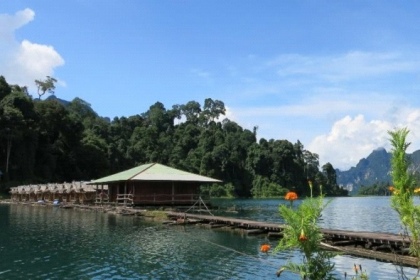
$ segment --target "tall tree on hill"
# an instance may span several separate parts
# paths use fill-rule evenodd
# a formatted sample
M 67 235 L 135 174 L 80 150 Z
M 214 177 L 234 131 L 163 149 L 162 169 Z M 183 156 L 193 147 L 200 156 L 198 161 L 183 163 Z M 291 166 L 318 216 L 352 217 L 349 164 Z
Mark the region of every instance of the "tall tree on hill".
M 194 101 L 189 101 L 187 104 L 179 106 L 181 113 L 181 114 L 185 116 L 187 122 L 191 122 L 192 123 L 197 124 L 200 116 L 201 110 L 201 106 L 198 102 Z
M 145 120 L 145 125 L 143 131 L 136 137 L 143 142 L 143 148 L 146 152 L 147 162 L 158 162 L 163 164 L 167 164 L 171 153 L 172 145 L 171 139 L 174 131 L 174 120 L 177 114 L 173 114 L 171 110 L 166 110 L 163 104 L 157 101 L 154 105 L 150 106 L 148 111 L 142 115 Z
M 311 180 L 313 181 L 315 177 L 319 170 L 319 155 L 315 153 L 311 153 L 310 151 L 306 150 L 304 150 L 303 153 L 305 167 L 305 171 L 304 172 L 307 180 Z
M 39 96 L 39 99 L 41 99 L 41 96 L 48 92 L 52 94 L 54 94 L 55 88 L 55 84 L 57 81 L 55 78 L 48 76 L 47 75 L 45 80 L 35 80 L 35 83 L 37 87 L 37 92 Z
M 203 110 L 201 113 L 201 116 L 203 123 L 207 124 L 212 121 L 219 118 L 221 114 L 222 115 L 225 115 L 226 110 L 223 102 L 218 100 L 214 100 L 210 98 L 206 98 L 204 103 Z
M 285 188 L 300 187 L 295 185 L 299 182 L 294 182 L 293 175 L 293 171 L 295 168 L 296 163 L 293 161 L 296 157 L 295 150 L 293 144 L 287 140 L 270 140 L 269 142 L 271 150 L 271 153 L 273 160 L 272 170 L 273 172 L 270 179 Z

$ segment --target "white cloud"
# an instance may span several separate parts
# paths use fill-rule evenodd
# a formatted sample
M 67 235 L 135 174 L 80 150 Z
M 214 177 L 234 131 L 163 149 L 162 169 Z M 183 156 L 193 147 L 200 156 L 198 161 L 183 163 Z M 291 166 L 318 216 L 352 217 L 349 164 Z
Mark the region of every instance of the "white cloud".
M 259 67 L 238 68 L 244 73 L 240 76 L 253 78 L 235 89 L 234 97 L 241 102 L 235 107 L 235 99 L 230 105 L 235 117 L 239 123 L 248 127 L 256 124 L 259 128 L 258 135 L 265 138 L 286 139 L 293 141 L 300 140 L 308 150 L 319 154 L 321 163 L 331 162 L 336 168 L 344 170 L 356 165 L 360 159 L 366 157 L 374 150 L 380 147 L 390 148 L 388 131 L 397 128 L 406 127 L 410 129 L 409 140 L 412 144 L 409 152 L 420 149 L 420 114 L 417 87 L 420 70 L 420 54 L 414 51 L 408 52 L 393 51 L 389 52 L 373 52 L 351 51 L 345 53 L 329 55 L 311 56 L 296 54 L 281 55 L 265 63 L 260 61 Z M 246 99 L 250 105 L 244 106 Z
M 18 11 L 15 15 L 1 14 L 0 15 L 0 38 L 5 39 L 9 38 L 13 38 L 13 32 L 19 28 L 25 25 L 34 19 L 35 14 L 32 10 L 27 8 L 21 11 Z
M 381 76 L 396 73 L 404 73 L 416 71 L 420 69 L 418 57 L 411 54 L 410 56 L 395 52 L 371 52 L 354 51 L 343 54 L 328 56 L 318 56 L 313 57 L 294 54 L 281 55 L 266 64 L 269 68 L 273 67 L 277 68 L 277 72 L 280 77 L 300 76 L 298 77 L 306 76 L 311 79 L 326 81 L 335 83 L 357 79 L 363 79 Z
M 53 76 L 55 68 L 64 64 L 64 60 L 53 46 L 38 44 L 25 40 L 18 42 L 13 33 L 18 29 L 34 19 L 35 14 L 31 9 L 26 9 L 18 12 L 14 15 L 0 14 L 0 74 L 3 75 L 10 84 L 18 84 L 23 86 L 34 87 L 34 79 L 43 79 L 47 76 Z M 62 80 L 59 84 L 65 84 Z
M 410 133 L 407 140 L 412 144 L 407 151 L 412 152 L 420 149 L 420 109 L 409 109 L 407 108 L 400 111 L 398 116 L 392 116 L 393 122 L 386 120 L 375 120 L 367 121 L 363 115 L 358 115 L 354 118 L 347 116 L 335 122 L 328 134 L 320 135 L 314 138 L 307 149 L 320 155 L 321 164 L 328 162 L 332 163 L 334 167 L 343 170 L 347 170 L 358 163 L 360 159 L 365 158 L 374 150 L 380 147 L 383 147 L 390 151 L 389 135 L 388 131 L 405 127 L 409 129 Z
M 46 76 L 52 76 L 55 67 L 60 66 L 64 64 L 64 60 L 55 50 L 52 46 L 42 45 L 34 43 L 24 40 L 21 44 L 16 54 L 15 60 L 11 64 L 13 69 L 20 69 L 19 76 L 15 78 L 24 81 L 28 78 L 31 83 L 36 79 L 42 79 Z
M 344 170 L 356 165 L 359 160 L 369 155 L 375 149 L 379 147 L 388 147 L 388 139 L 389 137 L 387 132 L 393 128 L 392 124 L 386 121 L 377 121 L 379 120 L 366 121 L 363 115 L 359 115 L 353 118 L 348 115 L 334 123 L 329 133 L 324 135 L 317 136 L 309 145 L 308 149 L 313 152 L 319 154 L 320 158 L 321 164 L 328 162 L 332 163 L 334 167 Z
M 194 68 L 196 69 L 191 69 L 191 73 L 201 78 L 203 78 L 207 79 L 211 77 L 211 74 L 209 72 L 199 69 Z

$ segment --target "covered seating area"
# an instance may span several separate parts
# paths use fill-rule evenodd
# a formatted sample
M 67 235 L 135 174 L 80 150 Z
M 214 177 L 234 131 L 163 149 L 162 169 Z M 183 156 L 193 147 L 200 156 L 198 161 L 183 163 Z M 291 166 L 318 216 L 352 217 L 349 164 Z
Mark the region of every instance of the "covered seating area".
M 101 178 L 87 183 L 94 185 L 100 189 L 102 184 L 107 186 L 107 190 L 106 194 L 110 203 L 122 204 L 127 206 L 130 205 L 192 205 L 200 199 L 200 186 L 204 184 L 215 183 L 221 183 L 221 181 L 216 179 L 195 174 L 156 163 L 151 163 L 138 166 L 131 169 Z

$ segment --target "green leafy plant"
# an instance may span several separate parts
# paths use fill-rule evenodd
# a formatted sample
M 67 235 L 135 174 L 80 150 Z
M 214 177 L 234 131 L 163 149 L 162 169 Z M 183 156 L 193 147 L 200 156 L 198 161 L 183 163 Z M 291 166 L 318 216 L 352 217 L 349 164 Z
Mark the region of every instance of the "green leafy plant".
M 406 151 L 410 144 L 407 141 L 407 135 L 409 134 L 409 130 L 405 128 L 387 132 L 391 136 L 390 140 L 393 148 L 391 161 L 393 185 L 389 188 L 392 192 L 391 203 L 392 208 L 395 209 L 399 216 L 403 229 L 402 235 L 410 241 L 409 253 L 413 256 L 419 258 L 420 256 L 420 245 L 419 241 L 420 227 L 420 206 L 414 204 L 413 198 L 414 194 L 418 192 L 418 189 L 415 189 L 415 180 L 413 174 L 408 171 L 409 162 L 406 155 Z M 419 261 L 417 273 L 413 279 L 417 279 L 420 271 L 420 261 Z
M 285 269 L 300 275 L 301 279 L 321 280 L 335 279 L 333 274 L 334 264 L 330 259 L 336 255 L 331 252 L 325 251 L 321 248 L 321 244 L 323 237 L 321 230 L 317 223 L 325 206 L 321 187 L 321 195 L 316 198 L 311 197 L 304 199 L 300 205 L 296 208 L 286 205 L 280 205 L 279 210 L 285 222 L 286 227 L 283 231 L 283 236 L 275 250 L 287 250 L 298 249 L 302 254 L 302 263 L 297 263 L 289 262 L 280 269 L 277 273 L 278 277 Z M 309 184 L 312 193 L 312 181 Z

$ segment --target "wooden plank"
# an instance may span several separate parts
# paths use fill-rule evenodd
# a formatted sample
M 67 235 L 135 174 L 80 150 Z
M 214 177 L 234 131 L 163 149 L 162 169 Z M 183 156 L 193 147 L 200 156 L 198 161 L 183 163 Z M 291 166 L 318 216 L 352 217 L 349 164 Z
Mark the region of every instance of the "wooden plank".
M 333 246 L 325 243 L 321 243 L 323 248 L 329 250 L 333 250 L 341 252 L 345 254 L 356 256 L 388 262 L 393 263 L 397 265 L 404 265 L 414 267 L 418 267 L 419 261 L 417 258 L 409 256 L 399 255 L 395 253 L 391 253 L 375 251 L 370 250 L 361 248 L 357 248 L 352 246 Z
M 410 256 L 403 255 L 410 243 L 407 239 L 402 236 L 394 234 L 373 232 L 360 232 L 345 230 L 321 229 L 325 242 L 329 242 L 328 246 L 347 254 L 376 259 L 394 263 L 398 261 L 401 264 L 412 266 L 417 266 L 418 259 Z M 230 228 L 241 229 L 249 234 L 257 234 L 267 232 L 269 237 L 282 237 L 281 231 L 287 226 L 283 224 L 262 222 L 228 217 L 172 212 L 167 212 L 168 216 L 173 218 L 180 217 L 184 217 L 192 219 L 196 219 L 208 223 L 230 226 Z M 395 252 L 385 252 L 379 249 L 388 249 Z
M 283 237 L 283 233 L 279 232 L 268 232 L 267 236 L 270 238 L 281 238 Z
M 250 230 L 246 230 L 245 233 L 249 235 L 256 235 L 266 233 L 266 230 L 262 229 L 248 229 Z

